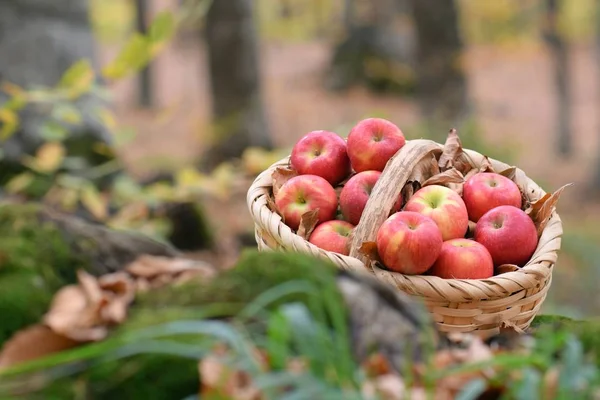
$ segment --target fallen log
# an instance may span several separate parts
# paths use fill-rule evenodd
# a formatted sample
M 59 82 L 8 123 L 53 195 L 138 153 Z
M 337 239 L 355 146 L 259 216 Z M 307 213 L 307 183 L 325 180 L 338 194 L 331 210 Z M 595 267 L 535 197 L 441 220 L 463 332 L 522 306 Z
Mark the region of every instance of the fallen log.
M 53 295 L 60 288 L 68 284 L 76 282 L 76 271 L 80 269 L 96 276 L 119 270 L 142 254 L 148 254 L 164 256 L 174 256 L 179 253 L 169 245 L 134 233 L 109 229 L 101 225 L 91 223 L 71 215 L 63 214 L 33 203 L 21 204 L 3 202 L 0 206 L 0 313 L 3 321 L 0 325 L 0 345 L 16 331 L 39 320 L 47 310 Z

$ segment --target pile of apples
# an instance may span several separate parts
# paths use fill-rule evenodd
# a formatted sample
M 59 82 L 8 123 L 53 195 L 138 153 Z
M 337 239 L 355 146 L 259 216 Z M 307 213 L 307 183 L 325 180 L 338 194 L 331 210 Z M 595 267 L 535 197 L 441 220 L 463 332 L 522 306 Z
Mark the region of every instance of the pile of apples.
M 376 244 L 378 256 L 388 270 L 410 275 L 425 274 L 448 279 L 483 279 L 491 277 L 499 266 L 509 264 L 521 267 L 531 258 L 538 244 L 537 229 L 531 217 L 522 210 L 522 197 L 520 189 L 511 179 L 494 172 L 480 172 L 468 177 L 463 186 L 462 195 L 446 186 L 432 185 L 422 187 L 404 204 L 400 194 L 390 217 L 378 229 Z M 349 254 L 350 234 L 359 222 L 371 192 L 389 159 L 406 144 L 405 136 L 395 124 L 382 118 L 367 118 L 353 127 L 346 141 L 335 133 L 322 130 L 308 133 L 294 145 L 286 178 L 278 185 L 274 184 L 275 207 L 285 224 L 306 238 L 310 243 L 323 249 L 345 255 Z

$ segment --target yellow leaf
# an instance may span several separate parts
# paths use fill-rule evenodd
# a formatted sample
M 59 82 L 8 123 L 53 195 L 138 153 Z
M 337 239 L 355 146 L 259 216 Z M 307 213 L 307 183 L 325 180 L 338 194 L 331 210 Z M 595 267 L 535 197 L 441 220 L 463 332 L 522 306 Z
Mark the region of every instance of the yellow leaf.
M 90 89 L 95 78 L 95 73 L 89 61 L 87 60 L 81 60 L 74 64 L 63 74 L 59 83 L 58 88 L 67 89 L 72 97 L 76 97 L 84 93 Z
M 14 111 L 8 109 L 2 108 L 4 109 L 0 109 L 0 140 L 6 140 L 15 132 L 18 127 L 19 119 L 17 115 Z
M 6 184 L 4 188 L 8 193 L 15 194 L 21 192 L 27 188 L 34 181 L 35 177 L 31 172 L 24 172 L 14 177 L 8 182 Z
M 191 167 L 187 167 L 180 170 L 175 174 L 175 178 L 176 186 L 185 187 L 191 187 L 196 186 L 206 178 L 199 172 L 195 169 Z
M 70 105 L 66 104 L 59 104 L 54 107 L 52 114 L 53 117 L 58 120 L 66 123 L 75 125 L 81 123 L 82 117 L 79 111 L 74 107 Z
M 116 120 L 114 115 L 110 110 L 103 108 L 102 108 L 97 111 L 97 115 L 102 123 L 111 131 L 115 130 L 117 125 Z
M 64 146 L 58 142 L 48 142 L 41 146 L 36 153 L 35 162 L 35 169 L 41 172 L 49 173 L 57 170 L 62 164 L 66 152 Z
M 107 206 L 106 202 L 96 188 L 93 185 L 89 184 L 81 188 L 80 197 L 81 202 L 92 215 L 99 220 L 105 220 L 107 217 Z

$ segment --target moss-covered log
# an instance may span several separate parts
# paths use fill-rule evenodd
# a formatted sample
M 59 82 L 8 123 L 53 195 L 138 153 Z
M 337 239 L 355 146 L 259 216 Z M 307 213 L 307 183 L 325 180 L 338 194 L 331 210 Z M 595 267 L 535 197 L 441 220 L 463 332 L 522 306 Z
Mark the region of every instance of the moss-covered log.
M 0 313 L 2 320 L 0 327 L 0 345 L 16 331 L 30 324 L 38 321 L 47 310 L 53 295 L 61 287 L 67 284 L 76 282 L 76 271 L 81 268 L 94 275 L 99 275 L 118 270 L 141 254 L 147 254 L 171 256 L 177 253 L 170 246 L 133 233 L 110 230 L 102 226 L 93 224 L 69 215 L 54 212 L 37 204 L 6 204 L 0 204 Z

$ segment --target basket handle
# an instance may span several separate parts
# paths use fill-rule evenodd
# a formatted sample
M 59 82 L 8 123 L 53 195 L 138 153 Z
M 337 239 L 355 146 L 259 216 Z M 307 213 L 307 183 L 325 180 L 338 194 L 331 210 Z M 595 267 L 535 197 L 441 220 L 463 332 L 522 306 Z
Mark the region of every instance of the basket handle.
M 442 152 L 443 146 L 431 140 L 418 139 L 407 141 L 405 145 L 388 161 L 380 177 L 372 190 L 359 222 L 354 231 L 349 256 L 358 258 L 369 270 L 373 270 L 366 256 L 358 251 L 364 242 L 374 242 L 379 228 L 388 217 L 404 186 L 418 164 L 426 157 L 431 156 L 433 152 Z

